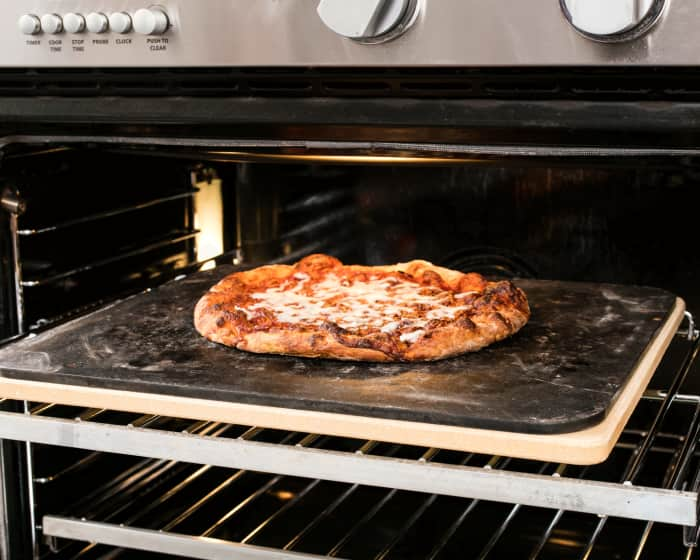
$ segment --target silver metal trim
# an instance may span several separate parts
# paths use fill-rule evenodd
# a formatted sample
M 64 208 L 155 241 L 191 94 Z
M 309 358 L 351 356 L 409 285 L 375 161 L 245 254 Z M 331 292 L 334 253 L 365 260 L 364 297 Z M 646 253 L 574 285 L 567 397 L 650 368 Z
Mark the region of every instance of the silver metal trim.
M 35 491 L 33 482 L 34 478 L 33 453 L 31 441 L 25 441 L 26 472 L 26 480 L 29 481 L 27 491 L 27 496 L 29 507 L 30 534 L 33 557 L 35 560 L 39 558 L 38 536 L 37 535 L 38 530 L 36 514 Z M 23 401 L 23 416 L 27 418 L 32 418 L 28 401 Z
M 377 163 L 382 163 L 381 157 L 386 156 L 384 163 L 391 163 L 391 157 L 399 158 L 403 164 L 411 157 L 416 157 L 416 163 L 420 163 L 420 156 L 427 158 L 439 156 L 448 160 L 450 156 L 539 157 L 687 157 L 700 155 L 700 148 L 654 147 L 645 148 L 572 146 L 542 145 L 535 146 L 437 143 L 377 142 L 356 142 L 248 139 L 244 140 L 189 138 L 102 136 L 37 135 L 13 135 L 0 138 L 0 148 L 14 144 L 35 144 L 58 143 L 79 145 L 88 144 L 121 145 L 125 147 L 154 146 L 211 149 L 210 155 L 231 160 L 250 161 L 256 158 L 269 161 L 276 155 L 292 160 L 297 153 L 279 154 L 267 152 L 246 152 L 241 149 L 297 149 L 310 152 L 302 155 L 323 155 L 325 161 L 331 162 L 336 158 L 340 161 L 347 161 L 342 156 L 352 153 L 362 156 L 377 156 Z M 240 151 L 217 153 L 216 149 L 234 148 Z M 145 155 L 164 155 L 159 152 L 149 150 Z M 171 152 L 172 157 L 180 156 L 177 152 Z M 459 162 L 459 158 L 453 158 L 449 161 Z M 198 151 L 198 157 L 206 155 Z M 371 159 L 363 163 L 374 163 Z
M 327 558 L 322 556 L 277 550 L 276 549 L 236 543 L 205 537 L 183 535 L 76 519 L 47 515 L 42 518 L 44 535 L 93 542 L 109 545 L 205 560 L 229 560 L 234 557 L 238 560 L 298 560 Z
M 696 525 L 698 497 L 696 493 L 527 474 L 378 457 L 221 438 L 205 438 L 189 434 L 160 432 L 152 430 L 0 412 L 0 438 L 197 463 L 204 457 L 213 465 L 366 485 L 527 505 L 685 525 Z
M 688 311 L 684 311 L 684 315 L 688 322 L 688 326 L 687 330 L 679 330 L 678 335 L 686 337 L 690 341 L 696 340 L 700 335 L 700 331 L 696 328 L 694 318 L 692 314 Z

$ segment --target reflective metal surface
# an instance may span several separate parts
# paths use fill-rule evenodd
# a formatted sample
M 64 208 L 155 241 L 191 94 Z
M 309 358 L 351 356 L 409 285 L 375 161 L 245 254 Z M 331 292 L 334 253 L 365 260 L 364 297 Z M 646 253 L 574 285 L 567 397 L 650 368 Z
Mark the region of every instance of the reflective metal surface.
M 223 441 L 179 433 L 156 433 L 152 430 L 36 417 L 0 412 L 0 433 L 3 438 L 140 456 L 151 456 L 162 459 L 196 463 L 202 457 L 211 458 L 208 463 L 218 466 L 390 488 L 551 508 L 692 526 L 697 522 L 697 493 L 592 481 L 583 482 L 566 478 L 520 473 L 497 473 L 474 467 L 458 467 L 417 461 L 413 462 L 263 443 L 234 440 Z
M 666 0 L 560 0 L 563 12 L 572 25 L 584 36 L 595 41 L 606 42 L 617 42 L 630 41 L 636 39 L 652 28 L 662 14 L 666 4 Z
M 179 66 L 412 66 L 435 65 L 452 66 L 653 65 L 695 65 L 700 63 L 700 39 L 696 32 L 700 18 L 700 8 L 695 0 L 676 0 L 668 5 L 662 16 L 650 31 L 638 39 L 619 45 L 600 44 L 583 36 L 568 22 L 557 0 L 531 0 L 525 3 L 506 0 L 421 0 L 420 13 L 410 31 L 393 41 L 375 45 L 362 44 L 340 36 L 326 26 L 316 12 L 319 2 L 306 0 L 204 0 L 197 2 L 183 0 L 164 0 L 160 3 L 166 10 L 171 26 L 162 36 L 143 36 L 133 32 L 122 34 L 115 32 L 47 35 L 43 33 L 31 36 L 22 34 L 18 26 L 19 19 L 28 13 L 36 15 L 101 12 L 109 15 L 118 11 L 132 15 L 147 6 L 141 0 L 37 0 L 29 6 L 24 0 L 4 0 L 0 13 L 0 66 L 34 67 L 38 66 L 85 67 L 133 66 L 148 67 Z
M 370 44 L 379 43 L 395 39 L 406 31 L 415 20 L 418 14 L 418 0 L 357 0 L 351 3 L 344 0 L 320 0 L 317 11 L 319 16 L 328 28 L 345 37 Z
M 55 516 L 46 516 L 43 521 L 48 534 L 69 539 L 86 540 L 133 549 L 150 551 L 179 556 L 185 555 L 189 558 L 212 560 L 226 560 L 234 557 L 240 560 L 306 560 L 327 558 L 324 556 L 282 551 L 267 548 L 227 542 L 223 540 L 165 533 L 159 531 L 116 526 L 103 523 L 88 522 Z

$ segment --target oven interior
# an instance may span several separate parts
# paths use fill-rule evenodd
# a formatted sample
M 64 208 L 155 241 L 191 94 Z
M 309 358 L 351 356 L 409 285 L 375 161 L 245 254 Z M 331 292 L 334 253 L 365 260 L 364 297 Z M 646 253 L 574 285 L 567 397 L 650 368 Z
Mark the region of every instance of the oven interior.
M 327 252 L 346 262 L 380 264 L 420 258 L 461 270 L 478 271 L 490 277 L 534 278 L 647 285 L 667 289 L 684 298 L 691 313 L 700 305 L 700 257 L 696 252 L 695 221 L 700 200 L 700 162 L 691 156 L 643 157 L 510 157 L 428 158 L 418 153 L 340 155 L 336 152 L 191 147 L 53 143 L 9 145 L 0 168 L 2 199 L 21 202 L 0 212 L 2 273 L 0 309 L 4 339 L 48 328 L 79 314 L 183 275 L 224 263 L 256 264 L 293 261 L 313 252 Z M 18 522 L 38 527 L 27 536 L 17 527 L 14 546 L 34 546 L 37 558 L 159 558 L 157 553 L 43 536 L 42 517 L 48 514 L 343 558 L 659 558 L 689 558 L 695 549 L 685 547 L 680 526 L 340 483 L 47 446 L 4 443 L 4 463 L 25 464 L 32 481 L 13 493 Z M 691 489 L 698 464 L 694 444 L 700 411 L 693 341 L 678 335 L 609 459 L 599 466 L 577 467 L 273 430 L 41 403 L 26 403 L 31 414 L 269 442 L 532 473 L 678 489 Z M 5 399 L 0 404 L 5 410 L 22 410 L 24 403 Z M 678 394 L 671 402 L 666 398 L 671 388 Z

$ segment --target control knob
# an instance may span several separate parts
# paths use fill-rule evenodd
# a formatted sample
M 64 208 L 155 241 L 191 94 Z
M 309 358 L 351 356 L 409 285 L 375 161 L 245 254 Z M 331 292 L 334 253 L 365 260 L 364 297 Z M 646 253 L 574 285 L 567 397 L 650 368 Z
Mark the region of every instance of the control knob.
M 147 9 L 140 9 L 135 12 L 133 19 L 133 26 L 135 31 L 141 34 L 148 35 L 156 35 L 165 33 L 169 26 L 169 19 L 166 12 L 160 7 L 154 6 Z
M 87 29 L 92 33 L 102 33 L 106 32 L 109 28 L 109 21 L 106 15 L 102 13 L 97 12 L 93 12 L 88 15 L 86 19 L 87 25 Z
M 72 33 L 80 33 L 84 31 L 86 26 L 85 18 L 82 15 L 74 13 L 69 13 L 64 16 L 63 21 L 64 27 L 67 32 Z
M 592 40 L 609 43 L 626 41 L 635 39 L 647 32 L 660 19 L 667 0 L 560 0 L 560 4 L 566 18 L 579 33 Z
M 52 34 L 56 34 L 60 33 L 63 29 L 63 22 L 60 16 L 56 14 L 46 14 L 41 17 L 41 28 L 45 33 Z
M 39 18 L 35 15 L 30 14 L 26 14 L 21 16 L 18 22 L 19 28 L 22 33 L 26 35 L 33 35 L 37 34 L 41 32 L 41 23 Z
M 132 27 L 132 22 L 131 18 L 129 14 L 125 12 L 116 12 L 109 15 L 109 25 L 111 30 L 117 33 L 122 34 L 128 33 Z
M 382 42 L 393 39 L 407 30 L 416 18 L 418 10 L 418 0 L 321 0 L 317 8 L 317 12 L 324 24 L 339 35 L 361 42 L 372 43 Z

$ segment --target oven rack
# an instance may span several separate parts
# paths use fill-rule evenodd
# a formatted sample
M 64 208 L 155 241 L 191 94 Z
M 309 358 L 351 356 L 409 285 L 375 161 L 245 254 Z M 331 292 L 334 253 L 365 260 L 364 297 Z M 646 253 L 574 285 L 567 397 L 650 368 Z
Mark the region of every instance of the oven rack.
M 210 470 L 222 467 L 241 473 L 267 473 L 268 479 L 210 530 L 182 532 L 178 528 L 183 519 L 216 497 L 211 491 L 192 498 L 175 519 L 164 520 L 161 526 L 151 526 L 138 516 L 118 520 L 121 509 L 112 512 L 114 481 L 68 509 L 45 512 L 40 521 L 43 534 L 50 539 L 62 538 L 204 558 L 223 558 L 235 553 L 244 558 L 275 557 L 281 558 L 314 557 L 298 546 L 309 532 L 317 529 L 357 488 L 370 488 L 385 493 L 332 548 L 321 554 L 343 557 L 343 546 L 399 492 L 422 496 L 420 502 L 375 558 L 388 557 L 436 500 L 446 496 L 464 498 L 465 509 L 436 540 L 430 558 L 435 558 L 456 536 L 469 513 L 479 503 L 503 504 L 510 511 L 485 544 L 478 557 L 487 559 L 499 543 L 520 510 L 548 512 L 548 520 L 536 540 L 530 558 L 537 558 L 564 517 L 589 513 L 596 520 L 580 555 L 586 559 L 613 518 L 642 521 L 638 547 L 641 552 L 655 526 L 681 525 L 686 546 L 696 546 L 698 531 L 698 487 L 700 483 L 700 454 L 696 448 L 700 429 L 700 396 L 680 392 L 700 349 L 698 334 L 688 314 L 689 328 L 679 332 L 673 346 L 683 348 L 675 374 L 664 390 L 648 390 L 617 443 L 612 457 L 600 467 L 578 467 L 388 444 L 337 438 L 316 434 L 282 433 L 271 429 L 197 421 L 171 425 L 174 420 L 98 409 L 76 410 L 53 404 L 27 405 L 26 413 L 0 412 L 0 438 L 93 451 L 72 464 L 63 466 L 53 473 L 34 475 L 35 489 L 77 472 L 105 456 L 93 452 L 115 453 L 124 456 L 149 458 L 142 467 L 165 464 Z M 319 508 L 318 515 L 281 547 L 258 545 L 258 534 L 279 518 L 287 517 L 316 485 L 334 482 L 344 486 L 336 500 Z M 220 537 L 219 531 L 234 514 L 279 481 L 304 480 L 301 489 L 248 533 L 235 540 Z M 139 487 L 119 486 L 121 499 L 138 503 Z M 188 485 L 176 484 L 156 500 L 157 505 L 172 498 Z M 649 480 L 648 463 L 656 463 L 651 471 L 663 474 L 661 479 Z M 605 468 L 615 464 L 612 474 Z M 106 509 L 94 509 L 101 502 Z

